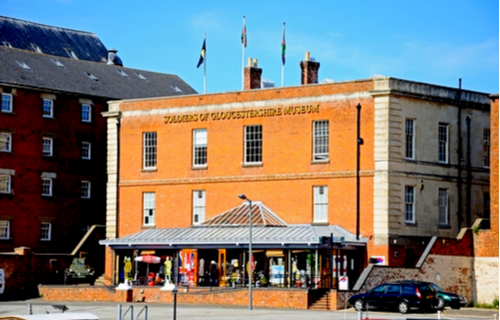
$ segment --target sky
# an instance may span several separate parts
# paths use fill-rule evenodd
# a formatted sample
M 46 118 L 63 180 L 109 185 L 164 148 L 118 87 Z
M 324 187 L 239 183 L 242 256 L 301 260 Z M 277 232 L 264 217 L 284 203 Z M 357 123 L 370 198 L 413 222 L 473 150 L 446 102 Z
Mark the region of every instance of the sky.
M 300 86 L 300 62 L 304 59 L 306 50 L 320 64 L 318 81 L 346 81 L 364 79 L 378 75 L 457 88 L 461 77 L 463 89 L 489 93 L 499 93 L 499 0 L 318 0 L 314 1 L 294 0 L 256 0 L 250 1 L 228 0 L 196 0 L 182 1 L 160 0 L 0 0 L 0 15 L 48 25 L 95 33 L 107 48 L 115 48 L 125 67 L 177 75 L 200 93 L 204 92 L 204 65 L 196 69 L 205 33 L 206 37 L 206 93 L 237 91 L 242 90 L 242 67 L 247 65 L 248 58 L 257 59 L 264 78 L 280 88 L 282 81 L 281 47 L 283 26 L 285 22 L 286 56 L 283 81 L 285 86 Z M 243 52 L 241 37 L 244 15 L 247 29 L 247 46 Z

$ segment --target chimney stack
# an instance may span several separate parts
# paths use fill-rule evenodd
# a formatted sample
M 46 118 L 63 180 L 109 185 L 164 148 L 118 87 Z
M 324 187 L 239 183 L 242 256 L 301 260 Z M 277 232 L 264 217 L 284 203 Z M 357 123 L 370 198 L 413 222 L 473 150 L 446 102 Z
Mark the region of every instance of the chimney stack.
M 244 68 L 244 90 L 246 90 L 257 89 L 261 87 L 261 79 L 262 69 L 257 67 L 257 59 L 253 59 L 253 64 L 252 62 L 252 58 L 248 58 L 248 66 Z
M 115 63 L 116 56 L 117 50 L 112 48 L 108 50 L 108 55 L 107 64 L 110 65 L 114 65 Z
M 318 72 L 320 65 L 320 63 L 310 59 L 310 53 L 306 51 L 305 56 L 305 60 L 300 62 L 301 70 L 301 84 L 313 84 L 318 83 Z

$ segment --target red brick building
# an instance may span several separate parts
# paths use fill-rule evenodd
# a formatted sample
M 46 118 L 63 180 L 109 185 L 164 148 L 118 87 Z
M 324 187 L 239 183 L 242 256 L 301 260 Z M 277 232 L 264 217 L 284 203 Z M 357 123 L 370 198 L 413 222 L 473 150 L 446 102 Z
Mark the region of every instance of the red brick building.
M 484 133 L 489 130 L 489 99 L 487 94 L 385 77 L 324 84 L 317 84 L 319 62 L 306 60 L 301 62 L 302 86 L 262 89 L 258 87 L 262 70 L 254 65 L 245 69 L 245 91 L 237 92 L 111 102 L 108 114 L 108 149 L 121 151 L 108 161 L 108 199 L 107 240 L 100 242 L 109 246 L 106 263 L 107 275 L 119 279 L 124 257 L 152 253 L 186 260 L 185 252 L 193 253 L 195 271 L 199 269 L 200 257 L 214 259 L 221 265 L 230 265 L 228 243 L 240 245 L 240 254 L 234 257 L 242 265 L 250 238 L 231 234 L 222 222 L 229 213 L 241 213 L 246 203 L 237 197 L 242 194 L 267 208 L 284 221 L 288 230 L 307 225 L 315 232 L 324 227 L 323 236 L 333 233 L 337 246 L 334 258 L 341 273 L 355 278 L 368 262 L 397 266 L 414 266 L 432 236 L 455 238 L 463 227 L 470 227 L 484 209 L 486 196 L 489 192 L 488 165 L 483 140 Z M 285 280 L 293 277 L 294 260 L 314 279 L 321 278 L 330 271 L 328 252 L 319 239 L 307 242 L 300 248 L 283 239 L 274 241 L 269 233 L 275 229 L 258 226 L 262 234 L 258 265 L 267 265 L 276 253 L 283 257 Z M 321 261 L 317 267 L 305 256 L 296 255 L 301 250 L 315 256 L 314 261 Z M 207 233 L 210 227 L 226 236 L 221 239 Z M 247 235 L 249 222 L 245 220 L 237 226 Z M 343 250 L 339 241 L 343 237 L 347 245 Z M 208 242 L 213 252 L 203 251 Z M 182 232 L 191 237 L 183 239 Z
M 104 236 L 106 198 L 106 122 L 102 115 L 107 109 L 107 101 L 125 98 L 140 98 L 194 93 L 193 89 L 176 76 L 143 71 L 124 67 L 115 50 L 107 50 L 95 34 L 49 26 L 0 16 L 0 92 L 1 96 L 0 121 L 0 253 L 0 266 L 5 269 L 8 278 L 20 270 L 9 266 L 9 256 L 17 247 L 26 247 L 33 252 L 35 259 L 37 255 L 52 256 L 52 260 L 36 265 L 36 272 L 63 271 L 72 258 L 86 252 L 90 263 L 102 272 L 103 248 L 97 245 L 97 240 Z M 100 226 L 100 235 L 91 234 L 96 229 L 91 226 Z M 27 282 L 36 285 L 36 281 L 28 278 Z

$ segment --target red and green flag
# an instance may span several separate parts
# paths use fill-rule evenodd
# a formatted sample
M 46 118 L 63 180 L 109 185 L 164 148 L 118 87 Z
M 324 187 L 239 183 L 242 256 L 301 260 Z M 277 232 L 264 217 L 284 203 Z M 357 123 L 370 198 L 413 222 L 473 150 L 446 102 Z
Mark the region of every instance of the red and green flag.
M 286 55 L 285 56 L 286 50 L 285 32 L 285 23 L 283 23 L 282 40 L 281 46 L 282 50 L 282 63 L 283 67 L 285 65 Z
M 247 47 L 247 39 L 246 24 L 246 20 L 244 15 L 243 20 L 243 25 L 241 37 L 242 45 L 245 47 Z

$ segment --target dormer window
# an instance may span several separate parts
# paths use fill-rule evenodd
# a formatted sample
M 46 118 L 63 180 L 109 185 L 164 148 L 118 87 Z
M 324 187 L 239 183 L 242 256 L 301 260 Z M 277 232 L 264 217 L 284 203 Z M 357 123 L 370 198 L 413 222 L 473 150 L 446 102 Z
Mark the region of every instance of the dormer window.
M 35 52 L 39 53 L 43 53 L 40 47 L 37 45 L 33 43 L 31 43 L 31 49 Z
M 146 81 L 148 81 L 146 77 L 145 77 L 141 74 L 137 72 L 135 72 L 135 73 L 139 79 Z
M 12 48 L 12 46 L 9 42 L 5 41 L 3 41 L 3 44 L 5 47 Z
M 16 61 L 17 64 L 22 68 L 26 70 L 31 70 L 31 68 L 25 63 L 20 61 Z
M 57 66 L 61 68 L 64 68 L 65 67 L 64 64 L 62 64 L 59 60 L 55 59 L 51 59 L 52 62 Z
M 99 79 L 97 77 L 90 73 L 85 73 L 91 80 L 95 81 L 99 81 Z
M 65 52 L 67 53 L 70 58 L 78 60 L 78 58 L 76 54 L 75 54 L 73 50 L 66 48 L 64 48 Z
M 127 73 L 126 74 L 123 70 L 119 69 L 116 69 L 116 70 L 118 73 L 119 74 L 124 77 L 129 77 Z
M 170 86 L 175 92 L 182 93 L 183 91 L 176 86 L 174 85 L 170 85 Z

